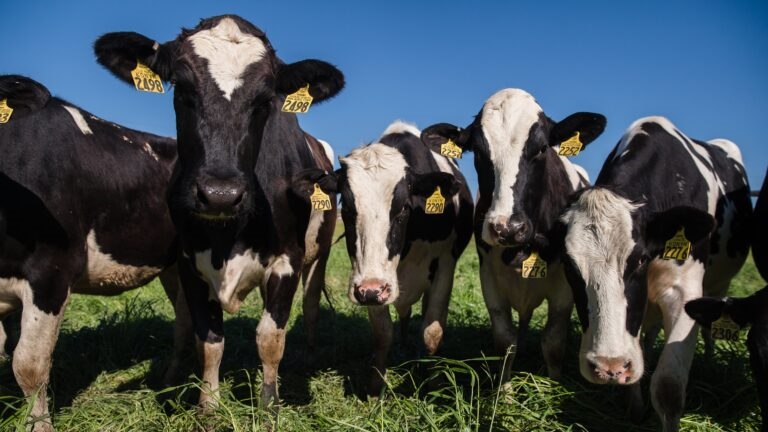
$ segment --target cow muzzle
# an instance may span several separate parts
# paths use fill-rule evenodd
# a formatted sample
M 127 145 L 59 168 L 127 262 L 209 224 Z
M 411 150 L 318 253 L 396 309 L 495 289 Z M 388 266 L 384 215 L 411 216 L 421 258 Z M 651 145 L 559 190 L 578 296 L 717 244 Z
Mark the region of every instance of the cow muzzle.
M 488 243 L 492 245 L 513 246 L 519 246 L 525 244 L 530 240 L 532 232 L 532 225 L 528 220 L 521 218 L 511 217 L 507 220 L 494 219 L 487 221 L 487 227 L 488 239 L 484 239 Z
M 609 357 L 596 356 L 589 358 L 583 360 L 586 362 L 583 372 L 589 381 L 600 384 L 620 384 L 624 385 L 633 383 L 637 381 L 637 375 L 635 372 L 633 362 L 629 359 L 625 357 Z
M 353 296 L 356 303 L 366 306 L 377 306 L 389 304 L 393 302 L 396 296 L 393 293 L 392 285 L 384 280 L 378 279 L 365 279 L 361 283 L 353 285 Z
M 206 177 L 199 179 L 196 185 L 196 209 L 199 216 L 205 219 L 228 219 L 232 218 L 239 213 L 244 205 L 244 200 L 246 193 L 246 186 L 243 182 L 236 179 L 220 179 L 212 177 Z

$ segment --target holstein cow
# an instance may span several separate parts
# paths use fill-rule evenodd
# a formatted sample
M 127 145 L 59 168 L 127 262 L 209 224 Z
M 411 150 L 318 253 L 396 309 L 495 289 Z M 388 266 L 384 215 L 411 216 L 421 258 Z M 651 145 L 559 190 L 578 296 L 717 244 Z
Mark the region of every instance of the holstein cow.
M 738 330 L 747 326 L 751 326 L 747 336 L 747 345 L 753 377 L 757 387 L 760 403 L 762 419 L 762 431 L 768 431 L 768 285 L 747 298 L 718 298 L 708 297 L 692 300 L 685 304 L 685 309 L 688 314 L 707 329 L 725 339 L 738 339 Z M 768 231 L 765 226 L 765 221 L 768 221 L 768 173 L 767 173 L 755 206 L 753 217 L 752 253 L 758 270 L 764 280 L 768 281 Z M 735 322 L 736 327 L 728 321 L 714 325 L 723 315 Z
M 245 297 L 256 286 L 260 287 L 265 309 L 256 330 L 256 341 L 264 373 L 261 397 L 264 406 L 278 402 L 277 371 L 284 352 L 286 325 L 301 273 L 305 278 L 305 316 L 311 333 L 335 223 L 335 198 L 326 199 L 329 211 L 311 210 L 309 191 L 292 190 L 293 175 L 304 168 L 333 169 L 329 157 L 315 139 L 308 140 L 293 113 L 281 112 L 284 97 L 308 86 L 308 95 L 318 102 L 334 96 L 344 86 L 343 74 L 330 64 L 312 59 L 286 65 L 278 58 L 264 32 L 238 16 L 226 15 L 202 20 L 195 29 L 183 30 L 176 39 L 162 44 L 137 33 L 108 33 L 94 43 L 98 61 L 123 81 L 133 83 L 131 72 L 139 61 L 175 86 L 174 97 L 179 148 L 179 161 L 169 199 L 172 216 L 180 232 L 183 250 L 179 265 L 184 294 L 190 307 L 204 380 L 210 388 L 200 394 L 200 405 L 204 408 L 216 403 L 218 396 L 218 372 L 224 347 L 223 310 L 236 313 Z
M 573 143 L 577 138 L 583 146 L 591 142 L 602 133 L 606 122 L 605 117 L 599 114 L 582 112 L 573 114 L 558 123 L 550 119 L 531 95 L 520 89 L 504 89 L 491 96 L 473 122 L 465 129 L 447 124 L 437 124 L 425 129 L 421 138 L 436 150 L 454 145 L 475 153 L 474 162 L 478 174 L 479 192 L 474 220 L 474 234 L 480 261 L 480 278 L 484 299 L 490 316 L 495 347 L 502 352 L 513 346 L 512 357 L 504 364 L 503 379 L 509 378 L 514 354 L 523 343 L 533 311 L 546 299 L 548 303 L 548 317 L 542 340 L 542 348 L 549 375 L 553 378 L 560 377 L 573 300 L 560 263 L 563 235 L 558 218 L 572 192 L 587 185 L 586 172 L 558 154 L 564 142 Z M 514 330 L 510 308 L 515 309 L 519 316 L 518 331 Z
M 0 116 L 6 121 L 0 124 L 0 288 L 0 318 L 21 307 L 21 334 L 13 355 L 13 372 L 24 395 L 35 398 L 30 414 L 35 432 L 53 430 L 47 407 L 47 388 L 53 352 L 63 314 L 71 293 L 111 295 L 146 284 L 174 262 L 176 233 L 167 206 L 165 198 L 176 156 L 176 141 L 133 130 L 103 120 L 59 98 L 52 97 L 44 86 L 28 78 L 12 75 L 0 77 L 0 99 L 11 111 L 0 106 Z M 177 279 L 173 269 L 161 274 L 170 297 L 174 298 Z
M 400 318 L 401 332 L 404 340 L 413 304 L 422 299 L 422 332 L 424 350 L 433 356 L 442 341 L 453 283 L 456 262 L 468 243 L 472 232 L 473 202 L 464 178 L 453 161 L 432 151 L 420 141 L 420 132 L 415 126 L 398 121 L 390 125 L 376 142 L 357 149 L 340 160 L 342 167 L 334 176 L 336 183 L 330 189 L 340 191 L 347 249 L 352 265 L 348 294 L 352 303 L 367 306 L 374 337 L 374 368 L 368 389 L 370 395 L 379 395 L 382 389 L 388 353 L 393 337 L 389 305 L 393 305 Z
M 589 381 L 600 384 L 610 383 L 632 385 L 630 415 L 637 417 L 643 410 L 638 380 L 644 375 L 643 352 L 640 343 L 640 328 L 645 318 L 645 328 L 654 328 L 654 320 L 663 319 L 666 342 L 651 380 L 651 399 L 666 431 L 677 431 L 684 406 L 686 384 L 695 346 L 698 326 L 683 311 L 684 303 L 705 293 L 723 294 L 745 260 L 748 249 L 748 226 L 752 212 L 748 186 L 738 148 L 728 140 L 698 141 L 687 137 L 664 117 L 647 117 L 633 123 L 607 158 L 594 186 L 582 192 L 564 213 L 562 220 L 566 225 L 566 271 L 584 330 L 579 357 L 581 374 Z

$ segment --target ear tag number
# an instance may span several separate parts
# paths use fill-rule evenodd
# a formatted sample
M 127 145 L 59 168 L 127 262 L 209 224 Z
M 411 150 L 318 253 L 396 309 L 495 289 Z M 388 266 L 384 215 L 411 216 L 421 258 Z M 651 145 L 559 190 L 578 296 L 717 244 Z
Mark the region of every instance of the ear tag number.
M 446 157 L 452 158 L 456 159 L 461 158 L 463 152 L 462 148 L 456 145 L 453 141 L 449 139 L 448 141 L 440 146 L 440 154 Z
M 8 106 L 7 103 L 7 99 L 3 99 L 1 100 L 0 101 L 0 123 L 7 123 L 10 119 L 13 109 Z
M 445 207 L 445 199 L 441 193 L 440 187 L 437 187 L 431 196 L 427 198 L 426 203 L 425 214 L 443 214 Z
M 577 131 L 574 136 L 565 141 L 560 144 L 558 155 L 569 157 L 578 155 L 581 150 L 583 146 L 582 142 L 580 140 L 580 133 Z
M 287 95 L 281 110 L 284 112 L 297 113 L 306 113 L 311 105 L 313 98 L 309 93 L 309 84 L 308 84 L 291 95 Z
M 322 191 L 322 190 L 316 182 L 314 185 L 314 192 L 311 194 L 310 199 L 311 205 L 313 210 L 323 211 L 327 211 L 332 210 L 332 204 L 329 195 Z
M 684 261 L 687 259 L 690 254 L 691 244 L 684 234 L 684 228 L 681 228 L 672 238 L 665 243 L 664 251 L 662 255 L 662 259 Z
M 727 314 L 725 314 L 711 324 L 711 335 L 713 339 L 733 341 L 738 341 L 740 328 L 738 324 L 733 321 Z
M 546 278 L 547 274 L 547 262 L 541 259 L 536 251 L 533 251 L 527 259 L 522 262 L 522 278 Z
M 137 60 L 137 67 L 131 71 L 131 75 L 134 81 L 135 88 L 140 91 L 159 93 L 164 93 L 164 89 L 162 81 L 158 75 L 148 67 Z

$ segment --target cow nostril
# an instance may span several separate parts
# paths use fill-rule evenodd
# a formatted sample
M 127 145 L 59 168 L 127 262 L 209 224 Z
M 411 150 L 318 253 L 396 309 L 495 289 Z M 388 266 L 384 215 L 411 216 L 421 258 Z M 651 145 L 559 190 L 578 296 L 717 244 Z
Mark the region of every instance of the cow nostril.
M 196 194 L 197 198 L 200 203 L 204 205 L 208 205 L 209 203 L 208 199 L 201 186 L 197 184 L 196 189 L 197 193 Z

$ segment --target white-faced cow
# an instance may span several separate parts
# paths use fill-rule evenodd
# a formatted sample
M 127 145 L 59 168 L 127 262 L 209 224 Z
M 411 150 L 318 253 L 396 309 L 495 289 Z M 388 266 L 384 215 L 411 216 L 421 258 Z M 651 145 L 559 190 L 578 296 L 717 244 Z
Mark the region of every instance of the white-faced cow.
M 506 362 L 503 377 L 508 379 L 515 353 L 523 343 L 534 309 L 546 299 L 548 304 L 548 317 L 542 340 L 542 348 L 549 375 L 559 379 L 573 302 L 571 292 L 563 274 L 560 258 L 563 235 L 557 219 L 573 192 L 587 184 L 585 172 L 558 154 L 561 144 L 577 136 L 583 147 L 602 133 L 606 122 L 604 115 L 590 113 L 574 113 L 558 123 L 550 119 L 531 95 L 520 89 L 504 89 L 491 96 L 473 122 L 465 130 L 449 124 L 436 124 L 424 130 L 421 139 L 436 149 L 451 142 L 467 151 L 473 151 L 475 167 L 478 174 L 479 192 L 474 220 L 474 233 L 480 261 L 480 278 L 484 299 L 490 316 L 495 347 L 502 352 L 513 346 L 513 357 Z M 518 331 L 514 330 L 510 308 L 515 309 L 519 316 Z M 537 264 L 524 270 L 528 259 L 539 255 Z
M 374 367 L 368 389 L 370 395 L 380 395 L 387 359 L 393 336 L 389 305 L 393 305 L 400 318 L 401 332 L 404 339 L 413 304 L 422 299 L 422 332 L 424 351 L 433 356 L 441 343 L 444 333 L 456 262 L 468 243 L 472 232 L 473 202 L 464 178 L 453 161 L 430 150 L 420 139 L 420 132 L 415 126 L 398 121 L 390 125 L 376 142 L 357 149 L 340 159 L 342 167 L 334 174 L 329 188 L 340 192 L 347 249 L 352 266 L 348 294 L 352 303 L 367 306 L 373 331 Z
M 21 334 L 13 354 L 13 372 L 24 395 L 36 398 L 29 417 L 34 419 L 33 431 L 53 430 L 48 412 L 46 392 L 54 347 L 65 308 L 71 293 L 111 295 L 146 284 L 174 262 L 176 234 L 165 199 L 176 155 L 175 140 L 133 130 L 102 120 L 75 106 L 51 95 L 42 84 L 21 76 L 1 76 L 0 97 L 12 109 L 6 123 L 0 123 L 0 286 L 0 318 L 21 307 Z M 170 270 L 163 275 L 171 297 L 175 297 L 176 275 Z
M 306 168 L 333 169 L 329 158 L 315 140 L 307 140 L 294 114 L 280 111 L 285 96 L 306 87 L 316 103 L 336 95 L 344 85 L 342 73 L 330 64 L 313 59 L 287 65 L 277 57 L 264 32 L 240 17 L 227 15 L 202 20 L 195 29 L 183 30 L 176 39 L 162 44 L 137 33 L 110 33 L 99 38 L 94 47 L 99 62 L 121 79 L 132 84 L 131 73 L 139 61 L 175 86 L 174 93 L 179 159 L 169 199 L 172 216 L 179 230 L 183 251 L 179 266 L 184 293 L 191 312 L 205 382 L 211 387 L 199 397 L 202 408 L 216 403 L 219 382 L 218 373 L 224 346 L 223 311 L 236 312 L 249 292 L 259 285 L 265 308 L 256 331 L 256 342 L 264 373 L 261 397 L 264 406 L 278 402 L 277 373 L 284 349 L 286 326 L 300 276 L 304 273 L 306 296 L 307 321 L 314 320 L 335 222 L 335 198 L 330 212 L 311 210 L 309 194 L 297 193 L 291 188 L 294 173 Z
M 737 324 L 739 328 L 751 327 L 748 333 L 746 343 L 750 357 L 750 364 L 758 392 L 760 402 L 763 431 L 768 431 L 768 285 L 747 298 L 734 298 L 724 297 L 720 298 L 708 297 L 689 301 L 685 306 L 686 312 L 707 330 L 712 331 L 712 324 L 724 315 Z M 765 223 L 768 219 L 768 174 L 767 172 L 754 209 L 752 235 L 752 253 L 757 269 L 764 280 L 768 282 L 768 230 Z M 727 325 L 719 327 L 725 330 L 736 331 L 735 327 L 730 329 Z
M 682 311 L 685 302 L 707 293 L 721 296 L 744 262 L 749 247 L 748 234 L 752 211 L 748 187 L 738 148 L 728 140 L 698 141 L 687 137 L 664 117 L 647 117 L 633 123 L 607 158 L 594 185 L 576 197 L 561 219 L 566 225 L 566 271 L 584 330 L 579 357 L 581 374 L 592 383 L 632 384 L 630 414 L 634 417 L 641 413 L 642 403 L 638 381 L 645 372 L 640 336 L 641 324 L 653 329 L 654 321 L 662 318 L 666 342 L 651 380 L 651 401 L 666 431 L 677 430 L 684 406 L 686 385 L 695 347 L 698 325 Z

